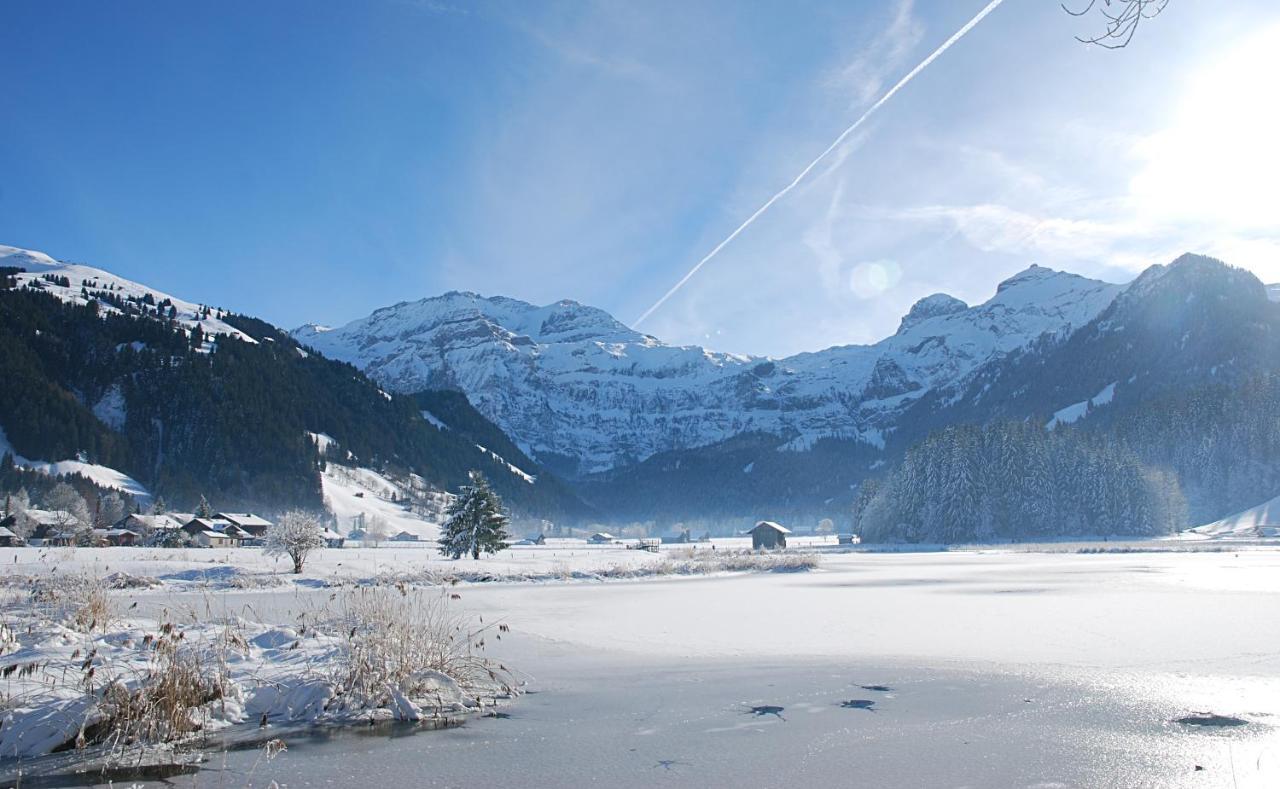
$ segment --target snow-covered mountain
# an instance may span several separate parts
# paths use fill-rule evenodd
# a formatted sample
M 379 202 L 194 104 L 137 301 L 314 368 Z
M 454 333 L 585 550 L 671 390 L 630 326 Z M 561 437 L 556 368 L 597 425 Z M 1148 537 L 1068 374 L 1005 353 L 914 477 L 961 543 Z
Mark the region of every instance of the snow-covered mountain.
M 787 437 L 786 449 L 802 450 L 824 437 L 853 439 L 878 448 L 895 428 L 895 417 L 924 394 L 957 384 L 983 365 L 1050 336 L 1061 337 L 1088 323 L 1110 304 L 1123 287 L 1034 266 L 1001 283 L 992 299 L 973 307 L 942 293 L 923 298 L 911 309 L 894 335 L 874 345 L 850 345 L 778 359 L 717 353 L 697 346 L 675 347 L 630 329 L 602 310 L 565 300 L 541 308 L 515 299 L 456 293 L 390 306 L 340 328 L 301 327 L 292 336 L 329 357 L 354 363 L 389 390 L 406 393 L 433 388 L 457 388 L 539 462 L 570 474 L 587 474 L 639 461 L 661 452 L 705 446 L 745 433 L 768 433 Z
M 112 303 L 118 300 L 133 305 L 136 310 L 153 313 L 160 317 L 169 317 L 171 307 L 175 322 L 189 331 L 199 326 L 205 335 L 228 335 L 249 343 L 256 342 L 253 338 L 221 320 L 217 312 L 205 306 L 183 300 L 95 267 L 56 260 L 45 253 L 0 244 L 0 267 L 15 267 L 25 270 L 15 275 L 17 285 L 40 289 L 70 303 L 86 304 L 91 300 L 97 301 L 100 311 L 119 312 L 120 308 Z
M 534 462 L 456 392 L 419 392 L 412 398 L 393 397 L 346 365 L 307 353 L 286 333 L 261 320 L 189 302 L 97 268 L 60 261 L 39 252 L 0 245 L 0 456 L 12 455 L 14 465 L 56 476 L 76 474 L 104 488 L 117 488 L 144 502 L 152 494 L 189 508 L 205 493 L 220 505 L 271 512 L 292 506 L 318 507 L 332 494 L 316 468 L 342 466 L 399 479 L 414 479 L 440 492 L 464 484 L 471 469 L 483 470 L 517 517 L 586 517 L 592 511 L 557 478 Z

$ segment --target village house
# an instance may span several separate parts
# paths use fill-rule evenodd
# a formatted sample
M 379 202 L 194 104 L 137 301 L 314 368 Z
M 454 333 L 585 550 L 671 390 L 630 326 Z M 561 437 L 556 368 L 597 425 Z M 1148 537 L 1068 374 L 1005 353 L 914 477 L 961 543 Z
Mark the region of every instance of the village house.
M 181 528 L 188 534 L 197 546 L 218 548 L 227 547 L 238 547 L 249 534 L 228 521 L 215 518 L 204 518 L 194 517 Z
M 142 538 L 152 536 L 158 533 L 170 533 L 182 528 L 185 522 L 170 514 L 163 514 L 149 515 L 138 513 L 132 513 L 113 524 L 113 528 L 127 530 L 136 534 Z
M 10 528 L 10 526 L 16 524 L 16 516 L 11 515 L 0 521 L 0 547 L 17 547 L 25 545 L 25 541 Z
M 110 529 L 93 529 L 91 538 L 93 546 L 130 546 L 137 545 L 139 541 L 138 533 L 122 528 L 112 528 Z
M 267 532 L 274 523 L 252 513 L 226 513 L 220 512 L 214 517 L 219 520 L 228 522 L 244 532 L 252 539 L 261 540 L 265 538 Z
M 80 526 L 78 519 L 66 512 L 37 509 L 27 509 L 25 515 L 32 525 L 30 539 L 35 540 L 40 540 L 43 545 L 69 545 L 74 544 L 75 533 Z
M 615 543 L 619 540 L 615 536 L 605 532 L 598 532 L 591 535 L 587 540 L 588 543 L 595 544 L 610 544 Z
M 418 536 L 407 531 L 401 531 L 390 538 L 391 541 L 408 542 L 416 542 L 420 540 Z
M 753 550 L 768 549 L 786 549 L 786 535 L 791 534 L 790 530 L 775 522 L 769 521 L 759 521 L 751 531 Z

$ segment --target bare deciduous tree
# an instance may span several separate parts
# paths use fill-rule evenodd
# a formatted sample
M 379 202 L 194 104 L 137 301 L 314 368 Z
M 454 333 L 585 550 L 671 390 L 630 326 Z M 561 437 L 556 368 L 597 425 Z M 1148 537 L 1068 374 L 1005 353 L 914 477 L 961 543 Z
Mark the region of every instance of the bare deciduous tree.
M 1077 36 L 1077 40 L 1087 44 L 1097 45 L 1109 49 L 1119 49 L 1128 45 L 1141 23 L 1158 15 L 1166 8 L 1169 0 L 1089 0 L 1085 6 L 1074 8 L 1066 2 L 1062 3 L 1062 8 L 1070 15 L 1080 17 L 1096 12 L 1106 19 L 1105 32 L 1091 37 Z
M 310 554 L 325 547 L 322 527 L 319 520 L 312 514 L 299 510 L 292 510 L 281 517 L 278 522 L 267 530 L 264 547 L 264 551 L 267 556 L 278 556 L 287 555 L 293 561 L 293 573 L 301 573 L 306 559 Z
M 369 518 L 365 528 L 365 536 L 362 542 L 372 547 L 377 547 L 391 536 L 390 528 L 386 520 L 380 516 L 376 514 Z

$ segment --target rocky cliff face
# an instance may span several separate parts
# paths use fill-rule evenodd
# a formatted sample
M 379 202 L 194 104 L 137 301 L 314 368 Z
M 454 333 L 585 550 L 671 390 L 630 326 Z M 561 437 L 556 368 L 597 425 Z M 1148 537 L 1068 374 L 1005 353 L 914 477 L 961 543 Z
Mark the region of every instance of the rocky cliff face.
M 458 293 L 393 305 L 335 330 L 308 325 L 293 332 L 296 339 L 330 357 L 352 362 L 393 392 L 449 387 L 464 392 L 480 411 L 504 429 L 527 453 L 560 472 L 580 476 L 636 462 L 661 452 L 705 446 L 744 433 L 768 433 L 786 437 L 785 449 L 804 450 L 826 436 L 881 446 L 905 407 L 928 392 L 960 381 L 987 362 L 1025 348 L 1047 335 L 1062 337 L 1089 322 L 1111 303 L 1122 287 L 1034 266 L 1002 283 L 991 300 L 973 307 L 941 293 L 922 299 L 903 320 L 897 334 L 873 345 L 840 347 L 778 359 L 717 353 L 698 347 L 675 347 L 630 329 L 603 311 L 567 300 L 540 307 L 509 298 Z

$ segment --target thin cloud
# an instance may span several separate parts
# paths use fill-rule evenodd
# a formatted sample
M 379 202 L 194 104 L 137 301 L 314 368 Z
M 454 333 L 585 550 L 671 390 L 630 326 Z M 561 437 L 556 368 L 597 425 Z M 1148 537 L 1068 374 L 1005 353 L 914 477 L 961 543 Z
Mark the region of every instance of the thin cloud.
M 992 0 L 983 9 L 902 78 L 845 130 L 788 184 L 770 198 L 722 241 L 700 260 L 656 302 L 637 318 L 633 325 L 637 327 L 676 293 L 708 262 L 775 204 L 798 186 L 812 170 L 838 148 L 881 107 L 992 12 L 1002 4 L 1003 0 Z
M 863 106 L 883 91 L 885 84 L 910 54 L 920 43 L 923 37 L 923 26 L 914 14 L 914 0 L 900 0 L 893 9 L 893 16 L 880 34 L 832 77 L 831 86 L 842 93 L 852 93 L 851 106 Z

